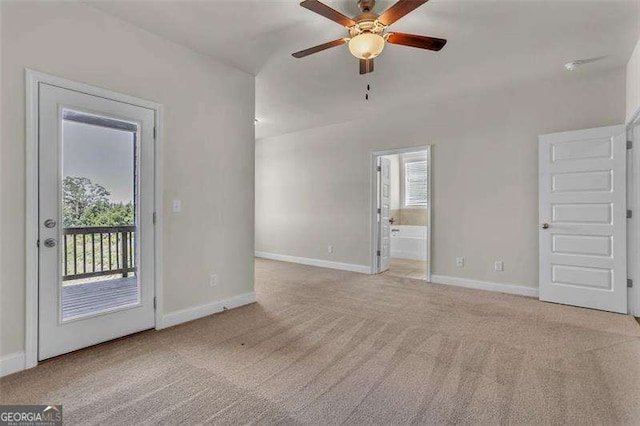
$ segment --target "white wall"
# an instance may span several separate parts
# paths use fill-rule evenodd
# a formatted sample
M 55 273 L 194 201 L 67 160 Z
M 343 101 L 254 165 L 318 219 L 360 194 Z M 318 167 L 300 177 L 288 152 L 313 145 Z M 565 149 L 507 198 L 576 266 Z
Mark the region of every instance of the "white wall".
M 25 67 L 158 102 L 164 104 L 164 227 L 162 231 L 164 250 L 164 310 L 166 314 L 253 291 L 254 207 L 254 77 L 136 28 L 104 13 L 77 2 L 0 2 L 2 19 L 1 47 L 2 71 L 1 187 L 2 217 L 0 316 L 1 325 L 0 356 L 24 350 L 25 290 L 25 104 L 24 71 Z M 171 214 L 170 203 L 173 198 L 182 199 L 183 213 Z M 215 289 L 208 286 L 209 273 L 216 271 L 219 284 Z
M 640 110 L 640 38 L 627 65 L 626 86 L 626 123 L 630 122 L 633 119 L 635 114 Z
M 622 68 L 591 76 L 580 73 L 567 73 L 558 78 L 464 96 L 433 104 L 415 106 L 405 111 L 392 110 L 381 116 L 259 140 L 256 146 L 256 251 L 311 258 L 361 265 L 369 265 L 370 229 L 370 152 L 379 150 L 433 144 L 433 270 L 434 274 L 526 286 L 538 286 L 538 219 L 537 156 L 538 134 L 618 124 L 624 120 L 625 75 Z M 494 260 L 504 260 L 505 272 L 493 272 Z M 455 268 L 455 256 L 465 256 L 465 268 Z M 326 248 L 329 243 L 334 244 L 334 254 L 328 254 Z

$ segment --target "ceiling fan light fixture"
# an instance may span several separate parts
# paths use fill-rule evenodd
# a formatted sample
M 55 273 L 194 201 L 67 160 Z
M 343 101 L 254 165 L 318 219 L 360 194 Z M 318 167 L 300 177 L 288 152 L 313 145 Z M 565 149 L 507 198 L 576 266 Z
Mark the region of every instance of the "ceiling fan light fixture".
M 428 2 L 428 0 L 399 0 L 381 14 L 373 12 L 376 0 L 357 0 L 362 13 L 361 15 L 351 18 L 330 7 L 318 0 L 303 0 L 299 5 L 338 24 L 348 31 L 348 37 L 341 38 L 293 53 L 293 58 L 302 58 L 332 48 L 348 44 L 349 52 L 359 60 L 359 71 L 361 75 L 373 72 L 374 68 L 374 59 L 381 54 L 386 44 L 400 45 L 439 52 L 447 44 L 447 39 L 405 33 L 387 32 L 388 27 L 420 6 Z
M 368 32 L 364 32 L 357 35 L 350 39 L 348 47 L 352 55 L 359 59 L 372 59 L 378 56 L 384 48 L 385 44 L 385 39 L 379 34 Z

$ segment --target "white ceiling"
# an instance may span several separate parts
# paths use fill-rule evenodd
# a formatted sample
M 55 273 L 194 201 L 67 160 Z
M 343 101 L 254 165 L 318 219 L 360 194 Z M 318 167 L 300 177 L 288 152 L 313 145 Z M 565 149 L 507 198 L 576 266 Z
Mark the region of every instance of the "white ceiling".
M 256 75 L 256 138 L 265 137 L 360 118 L 364 114 L 380 114 L 395 108 L 420 105 L 446 96 L 565 73 L 563 64 L 576 59 L 606 56 L 603 60 L 573 72 L 578 74 L 599 72 L 626 64 L 640 32 L 640 2 L 607 0 L 432 0 L 393 25 L 392 30 L 447 38 L 449 44 L 439 53 L 392 45 L 387 46 L 376 62 L 375 72 L 369 76 L 359 76 L 357 60 L 350 55 L 345 45 L 301 59 L 291 57 L 292 52 L 345 36 L 345 30 L 338 25 L 301 7 L 294 0 L 213 0 L 131 1 L 90 1 L 91 5 L 147 30 L 245 71 Z M 350 16 L 358 14 L 356 0 L 333 0 L 326 3 Z M 394 2 L 387 0 L 378 0 L 376 9 L 379 13 Z M 364 96 L 367 83 L 371 83 L 371 100 L 365 101 Z

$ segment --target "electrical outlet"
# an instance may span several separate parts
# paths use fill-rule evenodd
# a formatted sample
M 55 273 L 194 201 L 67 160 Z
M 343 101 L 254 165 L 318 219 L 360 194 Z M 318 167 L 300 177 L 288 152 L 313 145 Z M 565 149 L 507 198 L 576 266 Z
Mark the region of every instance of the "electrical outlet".
M 217 273 L 216 275 L 215 273 L 210 275 L 210 283 L 209 281 L 210 287 L 215 287 L 217 284 Z
M 329 244 L 327 250 L 327 252 L 331 254 L 334 251 L 333 246 L 332 244 Z
M 494 266 L 495 271 L 500 272 L 504 271 L 504 265 L 503 261 L 495 261 Z
M 178 213 L 181 212 L 181 200 L 177 200 L 177 199 L 172 201 L 172 209 L 174 213 Z
M 456 260 L 456 266 L 459 267 L 464 267 L 464 257 L 457 257 Z

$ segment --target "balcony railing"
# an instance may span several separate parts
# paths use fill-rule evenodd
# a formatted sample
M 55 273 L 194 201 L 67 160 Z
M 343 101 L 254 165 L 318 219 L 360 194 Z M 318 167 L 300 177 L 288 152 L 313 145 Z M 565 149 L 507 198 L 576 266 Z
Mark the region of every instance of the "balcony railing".
M 79 227 L 63 228 L 63 252 L 64 256 L 63 273 L 63 280 L 75 280 L 100 276 L 120 274 L 123 278 L 136 271 L 135 258 L 135 226 L 103 226 L 99 227 Z

